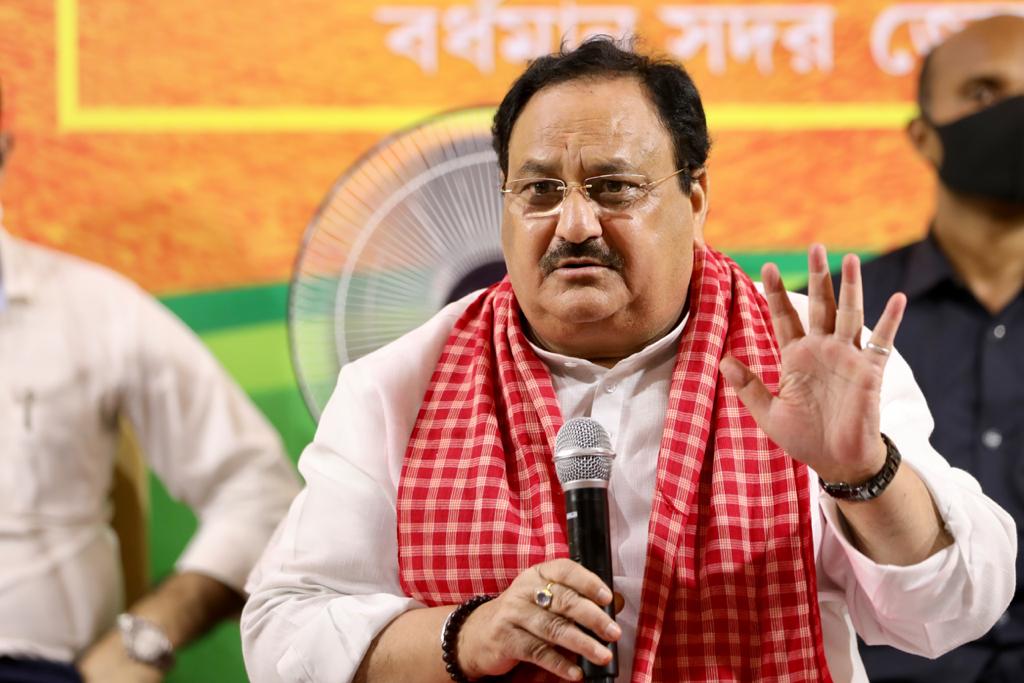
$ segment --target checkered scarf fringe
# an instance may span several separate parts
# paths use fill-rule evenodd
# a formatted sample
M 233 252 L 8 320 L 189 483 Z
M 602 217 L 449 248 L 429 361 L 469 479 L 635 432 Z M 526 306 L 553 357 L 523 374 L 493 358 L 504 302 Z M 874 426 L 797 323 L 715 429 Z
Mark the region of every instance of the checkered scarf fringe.
M 710 249 L 695 250 L 690 306 L 672 378 L 651 517 L 632 683 L 692 681 L 831 682 L 824 654 L 815 578 L 806 467 L 791 459 L 762 433 L 717 369 L 727 351 L 748 365 L 774 391 L 779 382 L 779 359 L 766 302 L 734 262 Z M 476 594 L 501 592 L 525 569 L 544 560 L 568 556 L 564 524 L 564 502 L 552 464 L 554 438 L 563 421 L 548 371 L 526 341 L 515 296 L 507 279 L 483 293 L 457 321 L 435 369 L 408 446 L 399 487 L 397 507 L 400 579 L 404 592 L 428 605 L 456 604 Z M 521 664 L 506 679 L 537 682 L 557 679 L 531 666 Z

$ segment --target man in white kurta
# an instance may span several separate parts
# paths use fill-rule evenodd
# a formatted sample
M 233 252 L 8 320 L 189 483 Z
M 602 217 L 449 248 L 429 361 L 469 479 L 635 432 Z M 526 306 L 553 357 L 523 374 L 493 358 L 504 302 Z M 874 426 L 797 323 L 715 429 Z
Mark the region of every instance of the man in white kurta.
M 403 611 L 419 607 L 399 590 L 395 524 L 395 498 L 406 445 L 437 358 L 455 320 L 475 294 L 450 305 L 416 331 L 344 368 L 312 444 L 304 451 L 298 467 L 307 484 L 250 581 L 251 596 L 243 620 L 247 667 L 252 681 L 350 681 L 376 633 Z M 895 355 L 887 366 L 882 397 L 882 429 L 900 444 L 905 463 L 920 473 L 938 502 L 944 522 L 956 542 L 918 565 L 907 567 L 879 565 L 853 548 L 841 528 L 834 501 L 818 493 L 817 480 L 811 481 L 815 549 L 825 647 L 834 680 L 866 682 L 856 648 L 854 629 L 870 642 L 888 642 L 918 654 L 933 657 L 972 638 L 999 615 L 1012 594 L 1013 574 L 992 572 L 992 567 L 1012 567 L 1016 544 L 1013 520 L 987 497 L 968 473 L 949 467 L 927 442 L 933 421 L 905 360 Z M 590 416 L 608 428 L 616 454 L 609 491 L 615 588 L 626 600 L 617 620 L 625 633 L 619 645 L 621 665 L 628 672 L 638 607 L 656 457 L 680 325 L 671 333 L 611 368 L 535 348 L 551 372 L 564 417 Z M 793 293 L 794 304 L 805 313 L 806 298 Z

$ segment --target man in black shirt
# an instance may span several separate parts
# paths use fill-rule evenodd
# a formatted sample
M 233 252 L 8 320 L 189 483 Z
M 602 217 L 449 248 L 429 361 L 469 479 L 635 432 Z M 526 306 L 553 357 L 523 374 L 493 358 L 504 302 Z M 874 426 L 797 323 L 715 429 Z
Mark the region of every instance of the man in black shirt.
M 934 49 L 922 65 L 918 97 L 920 113 L 908 126 L 909 140 L 938 175 L 933 222 L 926 238 L 863 265 L 865 320 L 876 320 L 892 292 L 904 291 L 909 304 L 895 344 L 912 368 L 934 414 L 936 425 L 931 442 L 953 465 L 967 470 L 977 477 L 985 491 L 1024 525 L 1024 226 L 1024 17 L 1000 16 L 972 24 Z M 884 647 L 861 647 L 871 682 L 1024 682 L 1024 567 L 1018 557 L 1017 572 L 1018 597 L 989 635 L 932 662 Z

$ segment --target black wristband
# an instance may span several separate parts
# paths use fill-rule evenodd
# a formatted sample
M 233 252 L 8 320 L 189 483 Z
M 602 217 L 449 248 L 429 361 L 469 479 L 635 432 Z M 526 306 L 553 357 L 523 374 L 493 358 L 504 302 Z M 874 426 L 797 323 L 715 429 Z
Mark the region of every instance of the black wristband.
M 893 442 L 883 432 L 881 436 L 886 447 L 886 459 L 880 471 L 873 477 L 865 482 L 859 484 L 841 483 L 827 483 L 819 477 L 821 488 L 832 497 L 842 500 L 855 501 L 866 501 L 874 499 L 886 489 L 893 479 L 901 463 L 901 455 Z
M 484 603 L 493 599 L 496 595 L 477 595 L 458 605 L 447 617 L 442 627 L 440 641 L 442 653 L 442 659 L 445 664 L 445 668 L 451 679 L 457 683 L 469 683 L 469 680 L 458 664 L 456 648 L 459 632 L 463 624 L 472 611 Z

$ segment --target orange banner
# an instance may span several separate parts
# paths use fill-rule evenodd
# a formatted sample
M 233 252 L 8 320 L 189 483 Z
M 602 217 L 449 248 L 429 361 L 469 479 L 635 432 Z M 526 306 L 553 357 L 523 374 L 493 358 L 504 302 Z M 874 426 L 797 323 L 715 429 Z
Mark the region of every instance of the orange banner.
M 181 0 L 171 3 L 148 0 L 19 0 L 0 5 L 0 72 L 5 92 L 5 123 L 17 140 L 3 190 L 8 229 L 106 263 L 162 293 L 287 279 L 304 227 L 335 179 L 379 140 L 434 113 L 463 106 L 496 103 L 528 59 L 597 33 L 638 35 L 646 49 L 684 61 L 703 92 L 713 135 L 711 241 L 729 250 L 802 250 L 811 239 L 868 251 L 884 248 L 921 235 L 927 219 L 932 174 L 912 154 L 901 129 L 912 114 L 915 64 L 930 45 L 971 18 L 1006 10 L 1024 14 L 1023 2 L 896 3 L 877 0 L 789 3 L 464 0 L 357 2 L 330 0 Z

